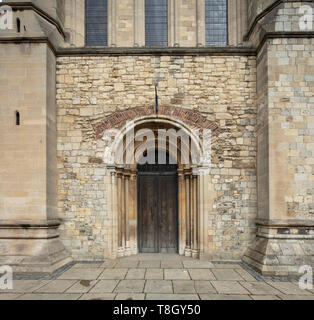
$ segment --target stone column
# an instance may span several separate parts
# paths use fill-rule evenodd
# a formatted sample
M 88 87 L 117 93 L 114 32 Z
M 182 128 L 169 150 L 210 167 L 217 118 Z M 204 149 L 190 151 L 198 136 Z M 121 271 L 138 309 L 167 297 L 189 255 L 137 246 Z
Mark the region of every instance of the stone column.
M 124 184 L 123 174 L 121 170 L 120 169 L 117 173 L 117 191 L 118 219 L 118 245 L 117 256 L 119 257 L 123 256 L 123 250 L 124 252 L 123 245 L 123 221 L 124 201 L 123 202 L 124 193 L 123 191 L 124 187 L 123 182 Z
M 116 0 L 108 0 L 108 46 L 116 46 Z
M 115 258 L 117 253 L 118 238 L 118 234 L 116 231 L 118 228 L 118 210 L 117 197 L 118 189 L 116 171 L 115 167 L 108 167 L 108 169 L 110 177 L 110 187 L 111 195 L 110 199 L 111 203 L 110 204 L 112 225 L 111 236 L 109 237 L 110 241 L 110 254 L 112 258 Z
M 135 171 L 137 170 L 131 171 L 130 181 L 129 192 L 129 223 L 130 249 L 132 254 L 137 254 L 138 252 L 137 235 L 137 171 Z
M 178 44 L 178 7 L 177 0 L 168 0 L 168 45 L 171 46 L 177 46 Z
M 185 256 L 191 256 L 191 208 L 190 204 L 191 199 L 190 188 L 190 172 L 186 172 L 185 170 L 185 176 L 184 174 L 185 179 L 185 183 L 186 201 L 186 239 Z
M 199 235 L 198 224 L 199 226 L 198 215 L 198 204 L 197 183 L 197 177 L 196 175 L 192 175 L 192 186 L 191 191 L 193 199 L 192 204 L 193 202 L 192 213 L 193 218 L 192 233 L 192 257 L 194 258 L 198 258 L 199 256 L 199 252 L 198 247 L 199 243 L 198 239 Z
M 145 46 L 145 0 L 134 0 L 134 46 Z
M 130 200 L 129 202 L 130 196 L 130 172 L 125 172 L 124 175 L 124 186 L 125 190 L 124 192 L 125 196 L 124 199 L 125 211 L 124 209 L 125 217 L 125 242 L 124 255 L 127 256 L 131 254 L 130 243 L 130 238 L 129 221 L 130 211 L 132 210 Z
M 205 0 L 196 0 L 196 16 L 197 38 L 196 42 L 197 46 L 204 46 L 205 44 L 205 33 L 206 35 L 205 26 Z
M 179 208 L 178 206 L 179 216 L 179 253 L 180 255 L 184 255 L 185 251 L 186 241 L 186 203 L 185 188 L 185 184 L 184 173 L 182 169 L 178 169 L 178 202 Z

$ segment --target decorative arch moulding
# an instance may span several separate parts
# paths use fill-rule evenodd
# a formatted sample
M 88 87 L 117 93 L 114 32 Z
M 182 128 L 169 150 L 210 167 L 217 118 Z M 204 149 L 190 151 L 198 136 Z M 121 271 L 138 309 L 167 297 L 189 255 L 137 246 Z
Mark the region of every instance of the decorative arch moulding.
M 197 110 L 193 110 L 184 108 L 169 106 L 164 107 L 160 107 L 157 115 L 152 107 L 140 107 L 132 108 L 124 110 L 119 110 L 111 114 L 101 121 L 92 125 L 95 135 L 95 139 L 98 140 L 102 138 L 105 130 L 112 129 L 112 128 L 119 129 L 123 128 L 127 121 L 136 119 L 141 117 L 148 116 L 156 116 L 157 119 L 160 116 L 164 116 L 181 121 L 189 126 L 193 128 L 206 129 L 211 129 L 213 136 L 218 136 L 220 132 L 218 124 L 214 122 L 209 120 L 202 114 Z

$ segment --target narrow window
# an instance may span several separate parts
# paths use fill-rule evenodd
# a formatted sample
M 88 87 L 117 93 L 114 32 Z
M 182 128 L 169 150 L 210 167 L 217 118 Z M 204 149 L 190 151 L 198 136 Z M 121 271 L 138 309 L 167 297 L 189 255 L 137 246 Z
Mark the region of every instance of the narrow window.
M 16 125 L 19 126 L 20 126 L 20 114 L 17 110 L 15 114 L 16 116 Z
M 107 0 L 86 0 L 86 18 L 85 22 L 86 32 L 86 46 L 107 46 L 108 40 L 107 42 L 108 28 L 107 24 L 108 18 L 108 11 Z
M 206 20 L 206 46 L 222 46 L 227 45 L 227 4 L 227 0 L 206 0 L 205 14 Z
M 20 20 L 18 17 L 16 20 L 17 28 L 17 32 L 20 33 L 20 27 L 21 25 Z
M 168 46 L 168 6 L 167 4 L 168 0 L 145 0 L 145 30 L 146 46 Z

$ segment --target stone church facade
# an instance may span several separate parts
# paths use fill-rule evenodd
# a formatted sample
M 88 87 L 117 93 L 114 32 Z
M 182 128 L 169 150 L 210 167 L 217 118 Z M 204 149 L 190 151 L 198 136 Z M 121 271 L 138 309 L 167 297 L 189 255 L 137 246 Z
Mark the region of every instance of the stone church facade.
M 162 130 L 182 130 L 193 137 L 195 130 L 211 130 L 211 162 L 203 174 L 204 165 L 184 164 L 178 146 L 175 191 L 170 197 L 176 204 L 174 222 L 164 222 L 172 226 L 177 254 L 210 260 L 241 260 L 264 275 L 296 275 L 301 265 L 314 265 L 314 33 L 308 24 L 314 12 L 313 1 L 253 0 L 173 0 L 161 1 L 166 9 L 162 26 L 154 24 L 161 16 L 146 17 L 156 12 L 143 0 L 99 0 L 95 1 L 83 0 L 34 0 L 30 1 L 3 1 L 0 6 L 8 5 L 12 9 L 13 27 L 0 32 L 0 265 L 11 265 L 16 272 L 52 272 L 73 260 L 92 261 L 131 255 L 141 252 L 144 235 L 153 241 L 151 234 L 160 235 L 158 224 L 143 223 L 140 176 L 137 164 L 108 162 L 108 130 L 114 129 L 121 132 L 124 146 L 130 120 L 134 132 L 139 133 L 141 129 Z M 160 201 L 154 190 L 148 197 L 157 206 Z M 161 28 L 159 33 L 150 32 L 157 25 Z M 169 142 L 163 151 L 172 153 Z M 142 143 L 135 143 L 135 152 L 141 148 Z M 215 17 L 215 9 L 220 20 L 212 22 Z M 171 205 L 167 197 L 166 213 Z M 156 113 L 156 91 L 159 109 Z

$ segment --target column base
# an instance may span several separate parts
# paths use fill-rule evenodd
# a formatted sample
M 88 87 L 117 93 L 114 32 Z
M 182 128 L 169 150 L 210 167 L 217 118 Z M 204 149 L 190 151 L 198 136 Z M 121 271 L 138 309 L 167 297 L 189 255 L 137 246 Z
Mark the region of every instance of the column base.
M 0 257 L 0 266 L 7 265 L 13 268 L 14 275 L 35 274 L 41 274 L 46 275 L 54 273 L 56 271 L 72 261 L 69 253 L 65 249 L 59 239 L 43 240 L 15 240 L 7 239 L 9 240 L 0 239 L 1 256 Z M 3 248 L 13 248 L 18 250 L 13 250 L 9 253 L 4 254 Z M 18 252 L 13 251 L 20 251 Z
M 119 247 L 117 250 L 117 258 L 119 258 L 124 257 L 125 249 L 123 247 Z
M 192 258 L 194 259 L 198 259 L 199 257 L 199 251 L 197 250 L 192 250 Z
M 59 222 L 51 221 L 35 224 L 18 224 L 14 225 L 4 224 L 4 223 L 0 225 L 0 266 L 7 265 L 13 268 L 14 275 L 25 274 L 50 274 L 61 268 L 72 261 L 72 259 L 60 240 L 58 230 Z
M 265 276 L 282 276 L 293 277 L 300 276 L 299 272 L 299 268 L 304 265 L 311 266 L 314 270 L 314 222 L 286 222 L 276 223 L 269 221 L 268 223 L 262 222 L 257 223 L 258 230 L 256 238 L 252 246 L 248 248 L 241 260 L 260 273 Z
M 192 256 L 192 252 L 190 248 L 186 247 L 184 253 L 185 256 L 187 257 L 191 257 Z

